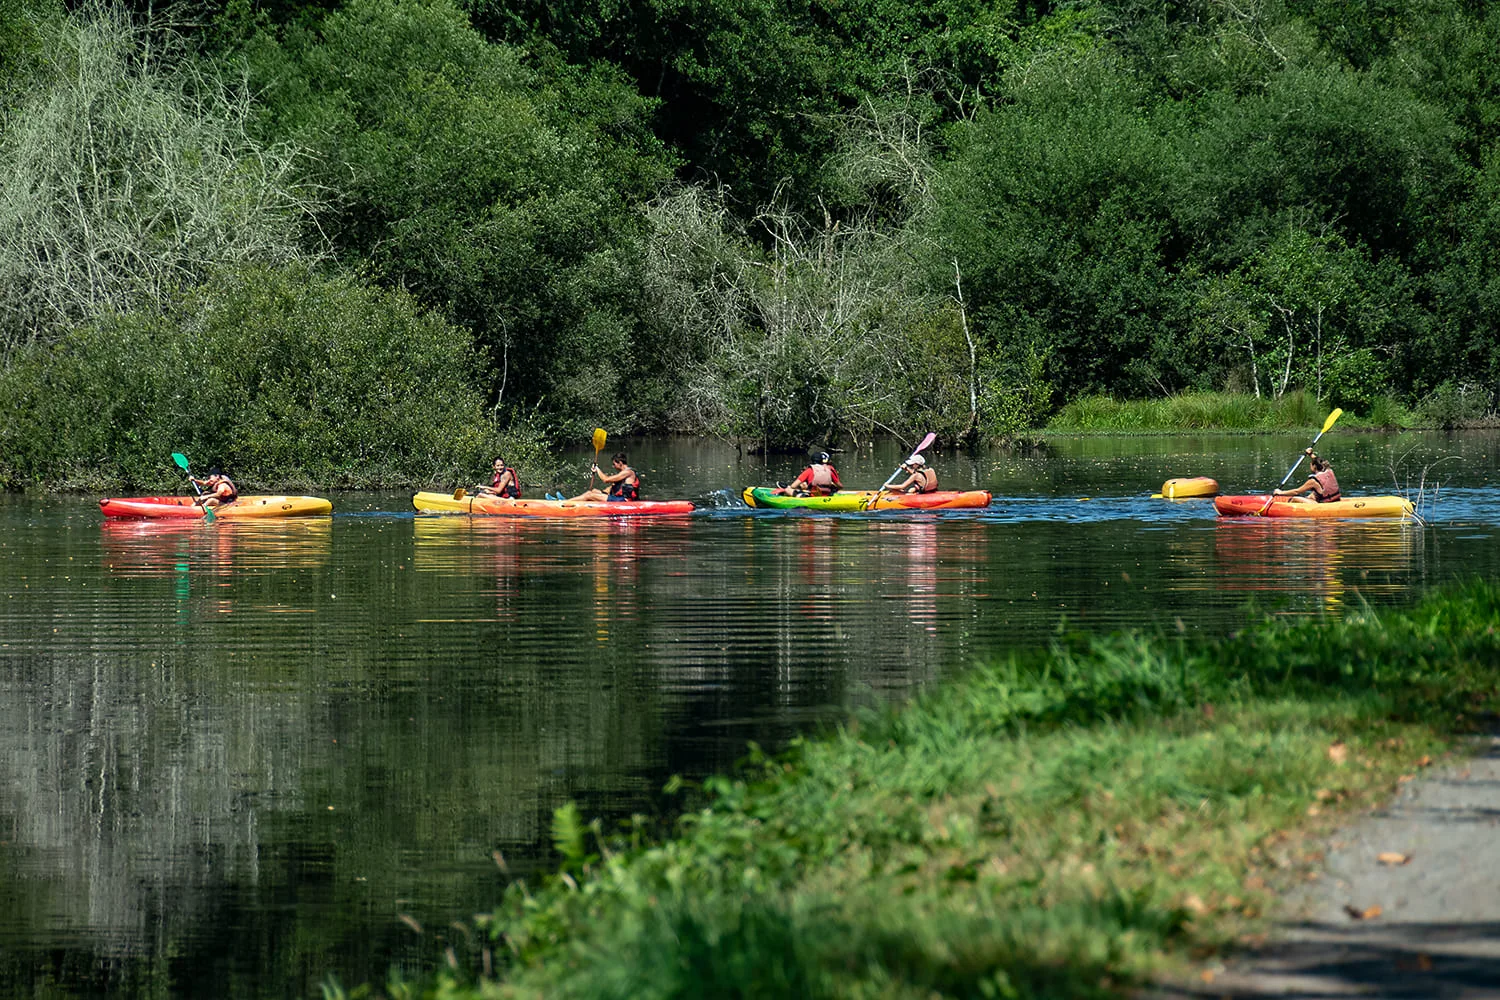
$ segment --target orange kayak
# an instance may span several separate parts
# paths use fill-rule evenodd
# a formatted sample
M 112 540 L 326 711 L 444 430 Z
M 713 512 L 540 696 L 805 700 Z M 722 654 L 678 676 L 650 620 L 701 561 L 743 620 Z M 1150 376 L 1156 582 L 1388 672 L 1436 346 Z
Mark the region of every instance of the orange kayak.
M 1341 500 L 1327 503 L 1291 502 L 1279 498 L 1267 504 L 1272 498 L 1268 495 L 1218 496 L 1213 502 L 1220 516 L 1261 516 L 1277 518 L 1402 518 L 1412 516 L 1414 512 L 1412 502 L 1398 496 L 1347 497 Z
M 683 500 L 605 502 L 581 502 L 538 499 L 509 499 L 486 495 L 465 495 L 456 500 L 450 493 L 420 492 L 413 497 L 413 505 L 420 511 L 482 515 L 561 517 L 607 517 L 679 515 L 692 513 L 695 507 L 691 501 Z

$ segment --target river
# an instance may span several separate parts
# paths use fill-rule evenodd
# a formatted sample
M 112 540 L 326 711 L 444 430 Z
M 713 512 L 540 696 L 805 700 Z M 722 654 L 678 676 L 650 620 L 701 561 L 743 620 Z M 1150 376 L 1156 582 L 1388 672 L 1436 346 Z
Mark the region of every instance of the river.
M 1060 629 L 1162 628 L 1215 635 L 1258 615 L 1319 616 L 1409 603 L 1434 584 L 1476 574 L 1495 577 L 1500 560 L 1500 436 L 1336 434 L 1322 442 L 1348 495 L 1419 489 L 1426 523 L 1218 520 L 1207 500 L 1171 503 L 1148 496 L 1169 476 L 1214 475 L 1228 492 L 1259 492 L 1278 482 L 1307 440 L 1298 436 L 1058 438 L 1035 450 L 966 456 L 928 452 L 948 488 L 990 488 L 996 499 L 985 511 L 837 515 L 748 510 L 735 499 L 743 486 L 792 478 L 796 458 L 745 456 L 715 441 L 627 441 L 650 498 L 692 497 L 704 508 L 688 518 L 580 523 L 415 515 L 408 494 L 333 494 L 334 516 L 299 522 L 184 524 L 103 521 L 93 497 L 0 496 L 0 995 L 310 997 L 329 972 L 347 985 L 429 967 L 458 923 L 494 904 L 510 876 L 546 869 L 551 810 L 570 799 L 609 822 L 670 811 L 663 782 L 731 767 L 752 739 L 770 748 L 864 706 L 906 696 L 983 657 L 1045 642 Z M 846 484 L 878 486 L 901 456 L 889 443 L 835 459 Z M 591 450 L 571 456 L 585 473 Z

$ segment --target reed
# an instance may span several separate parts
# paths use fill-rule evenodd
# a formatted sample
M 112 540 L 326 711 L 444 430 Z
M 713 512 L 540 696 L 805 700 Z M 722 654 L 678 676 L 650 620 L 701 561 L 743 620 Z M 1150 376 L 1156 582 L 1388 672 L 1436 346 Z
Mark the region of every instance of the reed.
M 1054 432 L 1143 434 L 1206 431 L 1253 432 L 1317 428 L 1331 406 L 1300 390 L 1275 399 L 1228 392 L 1199 392 L 1146 400 L 1119 400 L 1106 396 L 1088 396 L 1067 404 L 1048 424 L 1046 429 Z M 1351 413 L 1342 420 L 1346 427 L 1406 427 L 1414 425 L 1417 417 L 1389 397 L 1377 397 L 1366 416 Z
M 1262 930 L 1276 891 L 1319 858 L 1311 839 L 1343 812 L 1375 804 L 1495 706 L 1494 662 L 1500 659 L 1500 585 L 1476 583 L 1431 597 L 1410 611 L 1298 625 L 1267 620 L 1226 639 L 1193 642 L 1175 633 L 1068 636 L 1043 653 L 1002 656 L 903 708 L 868 715 L 771 758 L 754 751 L 739 776 L 709 779 L 673 838 L 651 844 L 608 835 L 580 845 L 575 822 L 562 824 L 570 869 L 533 891 L 517 883 L 482 925 L 475 950 L 436 978 L 399 987 L 412 996 L 1112 997 Z

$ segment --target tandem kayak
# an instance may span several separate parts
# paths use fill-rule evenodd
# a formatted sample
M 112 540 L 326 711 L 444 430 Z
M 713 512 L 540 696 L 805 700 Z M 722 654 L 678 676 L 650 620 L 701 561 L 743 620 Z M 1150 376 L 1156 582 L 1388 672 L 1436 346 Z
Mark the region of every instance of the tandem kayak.
M 1163 483 L 1160 493 L 1164 499 L 1179 499 L 1215 496 L 1220 490 L 1217 481 L 1210 477 L 1187 477 L 1169 479 Z
M 231 503 L 213 508 L 215 518 L 232 519 L 282 518 L 329 515 L 333 505 L 326 499 L 308 496 L 241 496 Z M 99 501 L 102 513 L 107 518 L 204 519 L 205 511 L 190 495 L 134 498 L 106 498 Z
M 1279 498 L 1267 506 L 1268 495 L 1236 496 L 1221 496 L 1214 499 L 1215 508 L 1220 516 L 1261 516 L 1279 518 L 1402 518 L 1412 516 L 1414 512 L 1413 504 L 1404 498 L 1395 496 L 1347 497 L 1341 500 L 1327 503 L 1291 502 Z
M 776 495 L 772 487 L 751 487 L 744 490 L 742 496 L 748 506 L 762 508 L 795 508 L 834 511 L 857 511 L 874 509 L 909 510 L 929 510 L 975 508 L 987 507 L 992 499 L 991 493 L 983 490 L 961 491 L 940 491 L 923 494 L 906 494 L 876 491 L 841 491 L 825 496 Z
M 419 492 L 413 498 L 413 505 L 420 511 L 482 515 L 559 517 L 590 517 L 655 516 L 691 514 L 696 506 L 690 501 L 682 500 L 599 502 L 583 502 L 536 499 L 509 499 L 485 495 L 476 496 L 466 495 L 456 499 L 449 493 Z

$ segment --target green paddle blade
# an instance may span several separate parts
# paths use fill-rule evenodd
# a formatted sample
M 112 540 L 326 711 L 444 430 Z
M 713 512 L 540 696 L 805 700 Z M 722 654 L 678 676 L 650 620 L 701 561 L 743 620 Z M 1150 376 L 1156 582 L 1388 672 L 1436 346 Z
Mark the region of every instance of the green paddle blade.
M 185 455 L 178 453 L 172 453 L 171 457 L 177 466 L 184 471 L 188 471 L 189 467 L 189 462 Z

